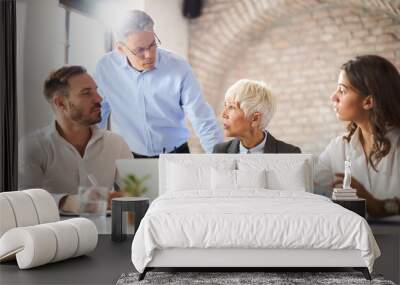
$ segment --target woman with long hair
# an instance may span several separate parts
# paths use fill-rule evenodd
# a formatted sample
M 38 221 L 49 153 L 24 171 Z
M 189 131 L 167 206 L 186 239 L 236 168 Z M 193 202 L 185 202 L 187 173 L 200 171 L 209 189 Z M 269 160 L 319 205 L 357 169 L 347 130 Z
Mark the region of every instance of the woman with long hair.
M 358 197 L 366 199 L 368 214 L 373 217 L 381 217 L 400 214 L 400 74 L 394 65 L 384 58 L 376 55 L 363 55 L 351 60 L 342 65 L 338 80 L 337 90 L 331 95 L 331 100 L 338 119 L 349 122 L 346 135 L 333 139 L 318 159 L 315 176 L 315 183 L 318 190 L 336 187 L 343 183 L 344 160 L 350 160 L 352 176 L 351 187 L 356 189 Z

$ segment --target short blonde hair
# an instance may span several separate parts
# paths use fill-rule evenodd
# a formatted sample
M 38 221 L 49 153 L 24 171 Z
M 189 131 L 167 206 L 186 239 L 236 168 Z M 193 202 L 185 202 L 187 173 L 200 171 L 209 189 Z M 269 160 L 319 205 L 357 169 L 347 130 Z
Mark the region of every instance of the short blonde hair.
M 256 112 L 259 112 L 261 115 L 261 123 L 260 127 L 262 130 L 266 129 L 272 118 L 276 110 L 276 103 L 275 99 L 272 94 L 265 82 L 246 79 L 241 79 L 232 85 L 226 92 L 225 96 L 225 100 L 231 100 L 238 103 L 240 108 L 244 113 L 247 118 Z

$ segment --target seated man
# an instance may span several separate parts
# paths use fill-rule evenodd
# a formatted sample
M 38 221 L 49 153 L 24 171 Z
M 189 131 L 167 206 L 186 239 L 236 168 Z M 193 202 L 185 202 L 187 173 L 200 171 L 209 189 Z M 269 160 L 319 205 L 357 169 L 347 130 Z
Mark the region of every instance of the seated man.
M 77 195 L 79 186 L 91 186 L 89 179 L 97 181 L 98 185 L 112 189 L 117 176 L 115 163 L 116 159 L 132 158 L 132 154 L 128 146 L 120 136 L 111 132 L 97 128 L 96 124 L 101 121 L 101 97 L 97 92 L 97 87 L 94 81 L 82 66 L 70 66 L 61 68 L 50 74 L 44 84 L 44 95 L 54 111 L 55 119 L 50 125 L 31 134 L 21 141 L 19 145 L 19 189 L 36 188 L 42 188 L 52 193 L 61 211 L 78 212 L 78 204 Z
M 300 148 L 275 139 L 266 129 L 275 111 L 275 101 L 271 93 L 263 82 L 242 79 L 237 82 L 228 89 L 225 95 L 225 100 L 224 109 L 222 115 L 224 132 L 227 137 L 235 137 L 235 139 L 214 146 L 213 153 L 301 153 Z

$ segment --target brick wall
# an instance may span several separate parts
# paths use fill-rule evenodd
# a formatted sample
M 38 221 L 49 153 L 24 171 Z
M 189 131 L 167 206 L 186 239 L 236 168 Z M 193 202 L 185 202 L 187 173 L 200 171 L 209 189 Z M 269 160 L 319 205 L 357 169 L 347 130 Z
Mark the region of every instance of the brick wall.
M 344 132 L 346 126 L 337 120 L 330 104 L 329 96 L 335 89 L 340 65 L 356 55 L 370 53 L 382 55 L 390 60 L 400 69 L 400 0 L 385 1 L 369 0 L 327 0 L 286 1 L 272 0 L 207 0 L 201 17 L 190 22 L 190 36 L 189 59 L 202 86 L 206 99 L 219 116 L 222 108 L 224 95 L 227 88 L 239 78 L 248 78 L 262 80 L 269 84 L 278 101 L 277 113 L 272 120 L 269 129 L 274 136 L 301 147 L 303 152 L 320 153 L 332 138 Z M 191 148 L 194 152 L 201 152 L 197 138 L 192 135 Z

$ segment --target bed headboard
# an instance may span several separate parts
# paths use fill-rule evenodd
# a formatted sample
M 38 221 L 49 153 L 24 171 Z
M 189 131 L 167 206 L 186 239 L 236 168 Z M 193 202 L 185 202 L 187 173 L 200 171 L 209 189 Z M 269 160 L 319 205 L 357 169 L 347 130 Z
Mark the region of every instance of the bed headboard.
M 196 164 L 207 164 L 211 165 L 219 163 L 221 161 L 234 163 L 236 169 L 238 169 L 238 165 L 250 164 L 253 161 L 272 167 L 279 165 L 283 166 L 297 164 L 301 163 L 304 171 L 304 186 L 307 192 L 313 192 L 313 160 L 311 154 L 161 154 L 159 160 L 159 196 L 166 192 L 168 163 L 173 163 L 192 162 Z

